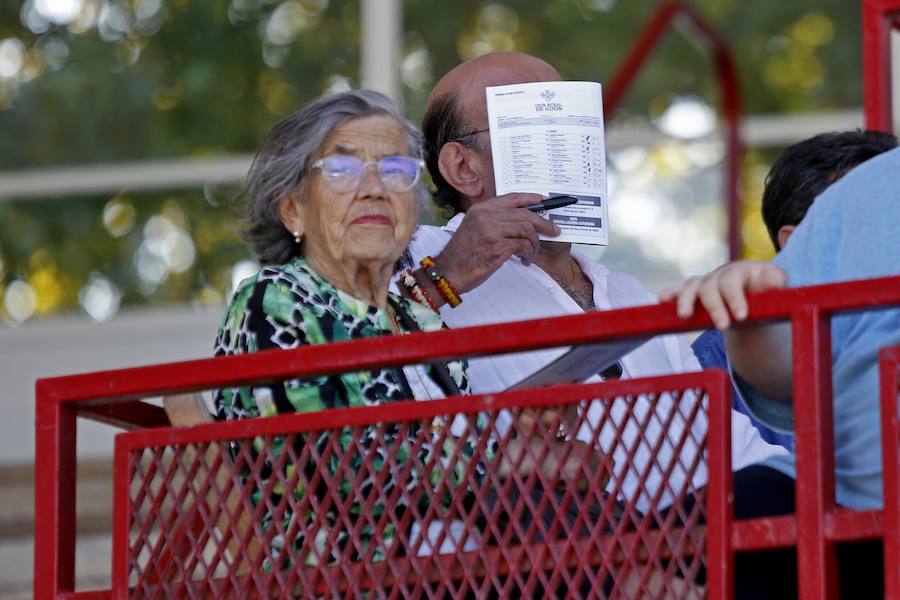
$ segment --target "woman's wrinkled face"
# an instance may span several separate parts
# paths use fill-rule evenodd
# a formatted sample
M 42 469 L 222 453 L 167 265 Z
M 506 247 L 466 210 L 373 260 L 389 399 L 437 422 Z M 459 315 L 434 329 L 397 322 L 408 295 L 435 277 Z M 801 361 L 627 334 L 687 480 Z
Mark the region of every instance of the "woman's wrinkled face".
M 417 224 L 418 210 L 415 198 L 415 188 L 402 192 L 389 191 L 379 178 L 376 167 L 372 165 L 366 171 L 357 189 L 346 192 L 335 191 L 326 181 L 320 169 L 312 169 L 299 192 L 284 202 L 292 204 L 282 207 L 282 219 L 289 231 L 299 231 L 302 235 L 302 255 L 316 265 L 329 269 L 340 269 L 352 263 L 371 262 L 392 266 L 408 244 Z M 388 116 L 371 116 L 346 121 L 332 132 L 311 161 L 336 154 L 352 156 L 364 161 L 377 161 L 386 157 L 408 154 L 405 131 L 401 123 Z

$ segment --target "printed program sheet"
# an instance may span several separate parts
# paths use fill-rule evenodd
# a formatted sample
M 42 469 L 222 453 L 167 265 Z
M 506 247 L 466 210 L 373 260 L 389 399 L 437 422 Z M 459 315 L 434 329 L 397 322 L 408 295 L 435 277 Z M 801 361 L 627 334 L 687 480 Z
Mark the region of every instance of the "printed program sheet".
M 514 192 L 538 193 L 546 197 L 564 195 L 577 197 L 579 203 L 550 211 L 546 216 L 561 228 L 562 235 L 548 240 L 585 244 L 608 245 L 605 145 L 601 85 L 595 82 L 562 82 L 554 81 L 490 87 L 486 88 L 488 121 L 490 131 L 496 190 L 498 195 Z

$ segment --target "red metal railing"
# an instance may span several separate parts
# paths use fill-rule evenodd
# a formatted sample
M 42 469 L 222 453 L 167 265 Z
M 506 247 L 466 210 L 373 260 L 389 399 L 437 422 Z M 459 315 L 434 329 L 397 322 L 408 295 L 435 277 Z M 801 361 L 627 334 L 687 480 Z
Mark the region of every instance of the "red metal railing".
M 106 597 L 74 592 L 75 513 L 75 420 L 78 416 L 137 427 L 154 427 L 162 421 L 158 412 L 135 399 L 143 397 L 385 366 L 394 366 L 449 358 L 534 349 L 704 328 L 711 324 L 706 314 L 687 320 L 678 320 L 672 305 L 659 305 L 533 321 L 334 344 L 290 350 L 185 362 L 40 380 L 37 385 L 36 512 L 35 551 L 35 593 L 38 598 L 77 597 Z M 900 277 L 755 294 L 751 299 L 749 320 L 790 319 L 793 324 L 794 374 L 798 496 L 797 515 L 736 523 L 728 530 L 729 499 L 720 500 L 720 507 L 708 506 L 710 520 L 719 513 L 720 523 L 709 523 L 708 547 L 723 546 L 726 558 L 734 551 L 792 545 L 798 546 L 801 594 L 805 598 L 830 598 L 835 591 L 829 576 L 836 541 L 880 537 L 882 530 L 881 511 L 837 511 L 834 504 L 834 460 L 831 443 L 829 318 L 833 313 L 878 305 L 900 305 Z M 147 438 L 162 443 L 185 443 L 187 434 L 165 428 Z M 459 406 L 460 413 L 488 409 L 500 396 L 488 395 Z M 255 435 L 252 423 L 229 423 L 226 438 Z M 710 597 L 727 597 L 728 560 L 723 560 L 717 586 L 721 595 L 709 589 Z M 428 406 L 416 404 L 416 418 L 424 418 Z M 323 415 L 317 425 L 327 429 L 330 416 Z M 710 454 L 710 471 L 715 472 L 714 461 L 726 458 Z M 223 425 L 209 425 L 211 429 L 195 428 L 207 435 Z M 524 403 L 528 392 L 514 400 Z M 129 486 L 118 476 L 117 486 Z M 119 497 L 128 490 L 117 487 Z
M 900 346 L 883 349 L 880 353 L 880 379 L 882 434 L 882 450 L 884 489 L 884 538 L 885 566 L 885 598 L 891 600 L 900 600 L 900 420 L 898 420 L 898 394 L 900 394 Z
M 386 340 L 372 340 L 270 354 L 188 362 L 42 380 L 36 386 L 35 597 L 109 598 L 112 591 L 74 592 L 76 418 L 80 416 L 128 429 L 163 428 L 168 421 L 160 408 L 138 401 L 141 397 L 262 381 L 273 381 L 303 373 L 309 375 L 451 357 L 529 349 L 654 333 L 685 331 L 709 326 L 709 319 L 702 315 L 688 321 L 678 321 L 670 305 L 440 333 Z M 707 548 L 724 548 L 721 562 L 710 555 L 710 571 L 721 563 L 720 584 L 708 586 L 709 597 L 726 597 L 730 589 L 728 561 L 732 551 L 798 545 L 801 593 L 804 598 L 833 598 L 834 541 L 880 537 L 884 530 L 887 597 L 900 600 L 900 482 L 898 476 L 897 375 L 900 353 L 896 348 L 882 353 L 882 399 L 886 510 L 882 511 L 835 511 L 832 431 L 828 318 L 831 313 L 865 306 L 900 303 L 900 277 L 881 280 L 757 295 L 751 302 L 751 319 L 791 318 L 794 327 L 795 421 L 798 431 L 798 511 L 796 515 L 728 524 L 729 502 L 724 496 L 718 507 L 708 506 Z M 676 14 L 682 14 L 712 40 L 729 122 L 729 173 L 737 173 L 739 104 L 732 60 L 722 42 L 682 3 L 670 3 L 651 22 L 606 90 L 609 113 Z M 863 0 L 863 30 L 866 125 L 871 128 L 892 130 L 889 33 L 900 10 L 900 0 Z M 166 428 L 154 432 L 164 444 L 186 444 L 183 432 Z M 492 395 L 457 405 L 458 410 L 478 411 L 497 399 Z M 117 497 L 127 496 L 128 478 L 117 478 Z M 197 435 L 207 435 L 220 425 L 210 425 L 214 429 L 196 428 Z M 315 423 L 328 426 L 324 414 Z M 121 582 L 122 566 L 114 568 Z M 729 245 L 734 256 L 734 232 Z
M 740 190 L 739 186 L 741 169 L 742 145 L 740 133 L 740 123 L 742 116 L 740 88 L 735 62 L 728 44 L 716 30 L 693 8 L 683 2 L 667 2 L 660 7 L 642 30 L 604 90 L 604 111 L 606 118 L 610 117 L 641 70 L 644 64 L 669 30 L 679 24 L 686 26 L 691 37 L 697 40 L 710 51 L 719 86 L 722 109 L 725 124 L 726 154 L 725 177 L 727 228 L 727 240 L 730 260 L 741 258 Z
M 117 437 L 113 588 L 114 597 L 271 597 L 328 595 L 426 598 L 535 597 L 566 592 L 578 597 L 593 589 L 594 597 L 698 597 L 705 588 L 694 582 L 709 563 L 721 567 L 708 573 L 708 588 L 723 590 L 728 563 L 721 536 L 706 547 L 705 526 L 722 528 L 727 519 L 723 480 L 730 471 L 727 459 L 711 460 L 707 470 L 705 456 L 729 457 L 729 403 L 725 376 L 711 372 L 603 384 L 562 386 L 502 394 L 219 423 L 198 428 L 134 431 Z M 587 443 L 555 438 L 556 422 L 569 406 L 579 406 L 578 416 L 567 424 Z M 720 501 L 712 502 L 692 481 L 705 481 L 709 471 L 709 495 L 719 489 Z M 587 419 L 589 404 L 603 414 L 599 419 Z M 545 413 L 552 423 L 535 427 Z M 503 415 L 510 427 L 499 426 Z

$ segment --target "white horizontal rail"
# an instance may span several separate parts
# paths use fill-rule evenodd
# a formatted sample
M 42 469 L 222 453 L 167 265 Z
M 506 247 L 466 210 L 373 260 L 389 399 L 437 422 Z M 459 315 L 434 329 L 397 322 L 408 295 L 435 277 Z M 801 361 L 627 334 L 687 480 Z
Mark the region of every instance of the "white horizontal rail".
M 201 187 L 209 183 L 242 181 L 245 177 L 252 160 L 252 155 L 226 155 L 200 159 L 189 158 L 96 164 L 81 166 L 76 165 L 56 168 L 39 168 L 0 172 L 0 200 L 44 200 L 72 196 L 115 194 L 122 192 L 148 192 Z
M 45 168 L 0 172 L 0 200 L 46 200 L 77 196 L 148 192 L 196 188 L 212 183 L 239 182 L 245 177 L 252 159 L 252 155 L 227 155 L 202 159 L 188 158 Z M 751 147 L 781 147 L 822 132 L 846 130 L 861 127 L 863 123 L 862 110 L 843 110 L 834 112 L 760 116 L 753 116 L 745 119 L 741 130 L 744 143 Z M 650 146 L 667 138 L 651 124 L 633 126 L 613 127 L 607 132 L 607 148 L 611 151 L 631 146 Z

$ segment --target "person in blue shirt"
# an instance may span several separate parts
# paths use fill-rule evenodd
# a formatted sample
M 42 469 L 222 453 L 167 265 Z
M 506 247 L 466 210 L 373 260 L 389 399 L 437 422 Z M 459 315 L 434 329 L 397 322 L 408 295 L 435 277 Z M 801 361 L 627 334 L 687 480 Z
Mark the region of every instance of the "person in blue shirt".
M 793 423 L 790 325 L 782 323 L 729 328 L 732 322 L 745 320 L 747 312 L 746 292 L 900 275 L 900 203 L 896 194 L 900 177 L 900 149 L 890 150 L 858 166 L 819 196 L 773 262 L 741 261 L 728 264 L 703 277 L 693 278 L 660 294 L 661 301 L 676 299 L 678 315 L 685 318 L 693 314 L 698 299 L 706 309 L 718 330 L 725 330 L 724 340 L 731 371 L 752 414 L 771 428 L 789 432 Z M 879 400 L 878 353 L 881 348 L 900 345 L 900 307 L 839 314 L 831 322 L 836 504 L 853 509 L 877 509 L 883 505 Z M 794 454 L 769 458 L 763 463 L 735 473 L 735 518 L 792 513 L 794 509 Z M 753 566 L 736 562 L 736 598 L 796 598 L 796 553 L 792 548 L 755 553 Z M 841 596 L 848 598 L 883 598 L 883 567 L 880 542 L 838 543 Z M 753 486 L 747 486 L 745 470 L 753 478 Z
M 774 248 L 779 252 L 818 196 L 829 186 L 858 165 L 882 153 L 897 147 L 897 137 L 885 132 L 854 130 L 819 134 L 788 147 L 777 157 L 766 178 L 762 201 L 762 216 Z M 707 330 L 692 343 L 694 353 L 702 367 L 729 369 L 722 333 L 716 330 Z M 737 389 L 733 389 L 732 398 L 733 408 L 748 416 L 765 441 L 785 447 L 789 450 L 793 450 L 793 435 L 771 429 L 751 414 Z

